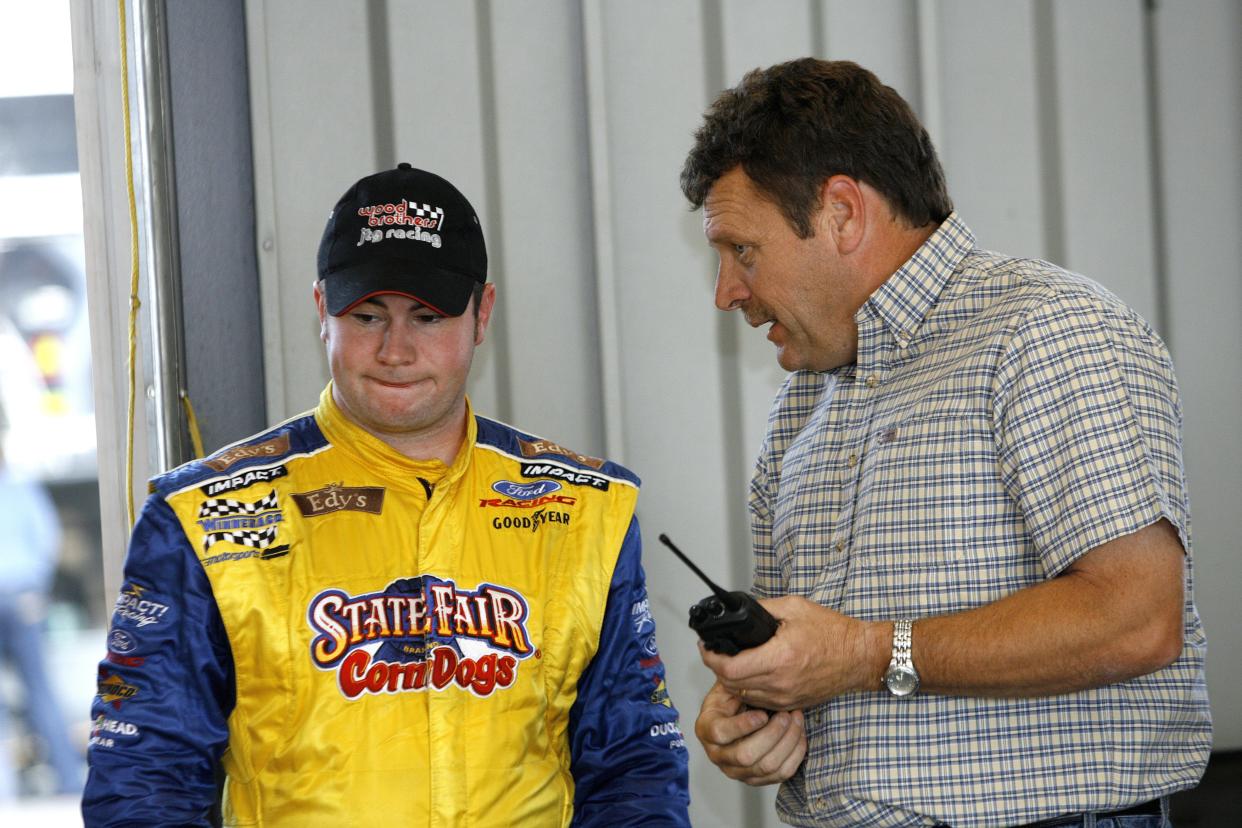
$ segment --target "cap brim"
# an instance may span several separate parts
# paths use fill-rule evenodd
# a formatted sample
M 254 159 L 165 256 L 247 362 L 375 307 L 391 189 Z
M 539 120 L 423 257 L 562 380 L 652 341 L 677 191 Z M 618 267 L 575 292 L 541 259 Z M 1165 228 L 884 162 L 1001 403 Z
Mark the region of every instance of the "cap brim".
M 465 312 L 475 285 L 480 284 L 470 277 L 450 270 L 420 268 L 418 275 L 411 275 L 408 263 L 386 265 L 382 263 L 370 263 L 364 267 L 344 268 L 327 275 L 324 280 L 326 307 L 331 316 L 340 316 L 367 299 L 384 294 L 398 294 L 419 302 L 438 314 L 451 317 L 459 316 Z

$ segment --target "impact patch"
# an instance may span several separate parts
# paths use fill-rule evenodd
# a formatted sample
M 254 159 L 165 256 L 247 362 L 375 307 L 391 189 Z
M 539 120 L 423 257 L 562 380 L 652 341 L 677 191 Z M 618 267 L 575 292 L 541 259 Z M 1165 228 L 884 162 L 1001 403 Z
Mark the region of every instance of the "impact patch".
M 288 475 L 287 467 L 282 465 L 271 468 L 257 469 L 249 469 L 235 476 L 220 478 L 210 481 L 200 487 L 200 491 L 209 496 L 214 496 L 238 489 L 245 488 L 257 483 L 269 482 Z
M 523 463 L 520 470 L 523 477 L 532 478 L 539 478 L 548 477 L 557 479 L 573 485 L 588 486 L 603 491 L 608 491 L 611 482 L 606 478 L 601 476 L 570 469 L 550 463 Z

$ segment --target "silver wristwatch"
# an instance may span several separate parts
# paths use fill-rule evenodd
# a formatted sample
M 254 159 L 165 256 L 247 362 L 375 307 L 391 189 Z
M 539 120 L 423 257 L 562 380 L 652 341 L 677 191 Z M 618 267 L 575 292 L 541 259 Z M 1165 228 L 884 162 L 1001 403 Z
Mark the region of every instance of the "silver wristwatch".
M 920 681 L 912 661 L 911 650 L 912 619 L 901 619 L 894 623 L 893 645 L 891 661 L 884 675 L 884 682 L 889 691 L 896 697 L 909 697 L 919 689 Z

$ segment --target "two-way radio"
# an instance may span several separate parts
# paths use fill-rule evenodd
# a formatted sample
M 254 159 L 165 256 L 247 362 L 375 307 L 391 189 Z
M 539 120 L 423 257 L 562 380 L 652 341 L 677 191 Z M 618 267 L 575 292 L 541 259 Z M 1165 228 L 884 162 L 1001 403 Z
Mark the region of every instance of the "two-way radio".
M 710 579 L 663 533 L 658 538 L 664 544 L 710 587 L 713 593 L 692 606 L 689 611 L 689 625 L 700 637 L 709 650 L 728 655 L 734 655 L 742 650 L 761 645 L 775 634 L 779 623 L 750 593 L 738 591 L 725 591 Z

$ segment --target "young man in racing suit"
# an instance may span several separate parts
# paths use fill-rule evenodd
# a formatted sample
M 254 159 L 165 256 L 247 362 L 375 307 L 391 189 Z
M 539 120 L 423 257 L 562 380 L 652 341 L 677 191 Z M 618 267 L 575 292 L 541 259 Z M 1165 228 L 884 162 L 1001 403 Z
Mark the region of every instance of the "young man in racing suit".
M 439 176 L 403 165 L 358 181 L 336 204 L 320 245 L 315 297 L 332 378 L 316 409 L 157 478 L 133 535 L 99 677 L 83 809 L 86 825 L 205 825 L 216 796 L 215 767 L 223 762 L 223 823 L 250 826 L 428 825 L 435 826 L 688 825 L 687 756 L 656 648 L 640 559 L 636 477 L 621 466 L 586 456 L 473 413 L 463 390 L 475 347 L 484 339 L 495 297 L 478 218 L 463 195 Z

